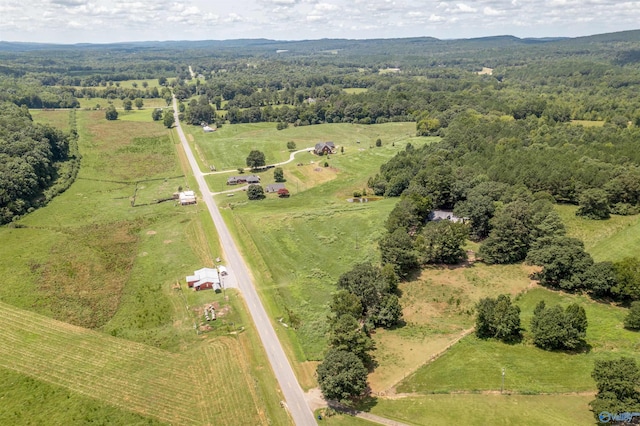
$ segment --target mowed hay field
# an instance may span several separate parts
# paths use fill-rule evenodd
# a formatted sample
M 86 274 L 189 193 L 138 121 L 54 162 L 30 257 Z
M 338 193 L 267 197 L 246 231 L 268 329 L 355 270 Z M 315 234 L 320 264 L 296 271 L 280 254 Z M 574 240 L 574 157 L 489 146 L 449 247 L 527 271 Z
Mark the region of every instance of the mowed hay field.
M 180 187 L 192 186 L 192 179 L 181 170 L 176 148 L 168 131 L 159 123 L 118 120 L 108 123 L 101 111 L 77 111 L 82 166 L 75 184 L 45 207 L 26 216 L 11 227 L 0 227 L 0 278 L 0 334 L 7 343 L 0 351 L 0 379 L 13 380 L 2 396 L 1 424 L 29 424 L 30 411 L 49 411 L 52 424 L 86 424 L 98 412 L 120 424 L 163 423 L 178 424 L 291 424 L 287 413 L 278 405 L 282 397 L 241 298 L 232 290 L 225 295 L 213 293 L 188 291 L 183 277 L 204 266 L 212 266 L 220 251 L 216 233 L 203 205 L 180 207 L 174 201 L 156 202 L 169 197 Z M 38 121 L 63 124 L 69 120 L 69 111 L 39 111 L 33 114 Z M 35 400 L 29 395 L 47 392 L 72 401 L 58 411 L 44 399 Z M 202 315 L 203 306 L 215 302 L 223 313 L 218 320 L 207 324 Z
M 95 332 L 50 319 L 0 303 L 0 335 L 4 343 L 0 348 L 0 366 L 103 402 L 118 407 L 171 424 L 268 424 L 267 420 L 258 398 L 240 346 L 233 337 L 220 337 L 200 345 L 196 349 L 177 354 Z

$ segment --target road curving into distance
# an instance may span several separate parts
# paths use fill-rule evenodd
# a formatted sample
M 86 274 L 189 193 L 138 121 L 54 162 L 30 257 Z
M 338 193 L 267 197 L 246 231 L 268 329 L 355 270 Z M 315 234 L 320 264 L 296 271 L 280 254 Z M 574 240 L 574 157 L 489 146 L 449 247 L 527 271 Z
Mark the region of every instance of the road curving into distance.
M 211 193 L 180 125 L 176 98 L 174 96 L 173 103 L 176 129 L 205 203 L 209 211 L 219 236 L 221 245 L 225 255 L 228 270 L 236 278 L 238 287 L 244 298 L 259 335 L 268 358 L 283 393 L 288 410 L 295 424 L 301 426 L 317 425 L 313 414 L 306 401 L 305 396 L 297 380 L 271 322 L 259 298 L 248 269 L 214 201 Z

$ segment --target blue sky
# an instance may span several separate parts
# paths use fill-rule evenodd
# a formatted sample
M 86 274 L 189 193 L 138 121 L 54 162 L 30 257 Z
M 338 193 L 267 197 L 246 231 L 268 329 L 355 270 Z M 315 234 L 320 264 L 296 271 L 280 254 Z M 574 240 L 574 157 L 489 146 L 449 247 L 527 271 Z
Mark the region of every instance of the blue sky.
M 470 1 L 426 0 L 152 0 L 0 0 L 0 40 L 7 41 L 66 43 L 100 43 L 126 41 L 231 39 L 240 38 L 267 38 L 281 40 L 332 38 L 382 38 L 428 36 L 440 38 L 465 38 L 507 34 L 521 37 L 580 36 L 640 28 L 640 1 L 598 0 L 481 0 Z

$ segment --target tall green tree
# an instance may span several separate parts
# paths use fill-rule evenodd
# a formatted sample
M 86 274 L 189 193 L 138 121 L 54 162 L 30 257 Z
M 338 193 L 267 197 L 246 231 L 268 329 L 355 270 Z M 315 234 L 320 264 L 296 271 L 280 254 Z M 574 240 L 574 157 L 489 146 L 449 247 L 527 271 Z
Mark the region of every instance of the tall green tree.
M 348 314 L 344 314 L 339 317 L 332 323 L 329 335 L 329 343 L 331 347 L 337 350 L 349 351 L 353 353 L 361 359 L 365 365 L 369 365 L 371 361 L 370 351 L 374 349 L 374 344 L 372 339 L 363 331 L 362 327 L 356 318 Z
M 579 207 L 576 213 L 576 215 L 598 220 L 610 218 L 610 210 L 608 198 L 606 191 L 602 189 L 595 188 L 593 189 L 588 189 L 582 192 L 579 197 Z
M 365 263 L 357 264 L 349 271 L 340 276 L 337 283 L 338 288 L 353 294 L 360 301 L 362 309 L 362 317 L 367 326 L 377 327 L 375 326 L 390 327 L 394 325 L 401 319 L 402 311 L 397 296 L 393 293 L 397 287 L 397 279 L 390 267 L 381 268 L 365 261 Z M 336 303 L 335 308 L 343 309 L 346 303 L 353 309 L 357 309 L 355 299 L 346 297 L 343 293 L 339 293 L 340 299 L 331 303 Z
M 249 200 L 261 200 L 265 198 L 264 190 L 261 185 L 253 184 L 252 184 L 248 186 L 247 191 L 247 196 Z
M 464 224 L 454 223 L 448 220 L 441 220 L 433 222 L 429 222 L 422 230 L 420 234 L 416 239 L 414 246 L 421 264 L 457 264 L 466 258 L 466 254 L 463 246 L 468 235 L 468 228 Z
M 172 128 L 175 122 L 174 111 L 171 109 L 164 111 L 163 120 L 163 122 L 164 126 L 168 128 Z
M 527 262 L 536 265 L 542 266 L 542 270 L 537 275 L 541 284 L 570 291 L 575 290 L 583 286 L 582 282 L 573 278 L 584 273 L 593 265 L 593 261 L 591 257 L 584 249 L 583 243 L 577 239 L 563 236 L 550 239 L 543 245 L 539 245 L 538 248 L 530 250 L 527 257 Z
M 625 328 L 632 330 L 640 330 L 640 301 L 636 301 L 631 304 L 627 315 L 624 320 L 624 324 Z
M 108 120 L 117 120 L 118 116 L 118 113 L 115 107 L 116 106 L 110 105 L 106 108 L 105 113 L 105 118 Z
M 266 162 L 264 153 L 258 150 L 252 150 L 249 154 L 246 159 L 246 165 L 252 169 L 254 169 L 265 166 Z
M 614 292 L 617 287 L 617 281 L 615 269 L 613 263 L 607 261 L 595 263 L 587 268 L 583 273 L 575 275 L 571 280 L 577 280 L 580 285 L 576 284 L 574 287 L 582 287 L 594 297 L 598 298 L 611 297 L 618 297 Z
M 576 349 L 583 344 L 588 324 L 584 308 L 576 304 L 569 305 L 564 311 L 558 305 L 548 308 L 543 300 L 536 307 L 531 322 L 531 331 L 533 335 L 534 344 L 542 349 L 549 350 L 567 349 L 571 350 Z
M 345 289 L 341 289 L 334 293 L 329 304 L 329 308 L 332 315 L 330 318 L 330 322 L 334 321 L 338 318 L 344 315 L 349 315 L 357 319 L 361 319 L 363 316 L 363 308 L 361 300 L 357 295 Z
M 413 246 L 413 240 L 403 228 L 398 228 L 392 233 L 387 233 L 380 239 L 379 244 L 381 259 L 383 264 L 389 264 L 393 265 L 397 274 L 401 277 L 406 277 L 413 271 L 418 268 L 418 258 Z
M 589 403 L 595 416 L 598 421 L 600 413 L 606 412 L 615 414 L 627 412 L 640 412 L 640 369 L 633 358 L 625 357 L 609 360 L 596 360 L 594 366 L 591 376 L 595 380 L 598 391 L 594 400 Z
M 476 306 L 476 335 L 481 338 L 495 338 L 507 342 L 511 342 L 520 339 L 521 332 L 520 319 L 520 308 L 516 305 L 512 305 L 509 295 L 499 295 L 496 299 L 490 298 L 484 298 L 480 300 Z
M 274 170 L 274 178 L 275 182 L 285 182 L 284 173 L 282 168 L 280 167 L 276 167 Z
M 398 296 L 395 294 L 384 294 L 381 298 L 378 311 L 374 321 L 375 325 L 385 328 L 389 328 L 398 324 L 402 317 L 402 308 Z
M 479 255 L 488 263 L 496 263 L 501 264 L 518 262 L 524 260 L 527 254 L 531 240 L 532 219 L 533 213 L 531 209 L 530 204 L 524 201 L 518 200 L 505 205 L 505 206 L 497 211 L 491 222 L 492 229 L 488 237 L 480 248 Z
M 324 397 L 329 400 L 335 400 L 347 403 L 360 396 L 364 393 L 367 387 L 367 370 L 359 357 L 351 352 L 342 350 L 333 349 L 329 349 L 324 359 L 317 367 L 317 376 L 319 385 Z
M 470 237 L 474 240 L 481 240 L 488 236 L 491 229 L 490 221 L 495 211 L 495 203 L 490 197 L 483 195 L 475 195 L 467 198 L 467 199 L 456 204 L 454 211 L 455 216 L 468 218 L 470 226 Z
M 162 111 L 160 108 L 154 108 L 152 112 L 152 117 L 153 121 L 157 121 L 161 120 L 163 116 Z
M 618 299 L 627 301 L 640 300 L 640 260 L 638 259 L 629 257 L 615 263 L 614 266 L 617 284 L 612 291 Z

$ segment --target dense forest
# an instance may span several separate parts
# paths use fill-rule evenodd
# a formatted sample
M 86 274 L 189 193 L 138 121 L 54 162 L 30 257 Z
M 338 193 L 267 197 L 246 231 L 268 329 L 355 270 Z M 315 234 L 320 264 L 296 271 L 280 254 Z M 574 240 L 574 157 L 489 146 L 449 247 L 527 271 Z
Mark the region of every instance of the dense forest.
M 65 190 L 74 179 L 79 167 L 79 160 L 76 155 L 74 125 L 75 115 L 72 110 L 70 121 L 72 132 L 67 134 L 50 126 L 33 123 L 31 115 L 26 107 L 18 107 L 10 103 L 1 103 L 0 108 L 0 223 L 6 223 L 44 204 L 57 194 Z

